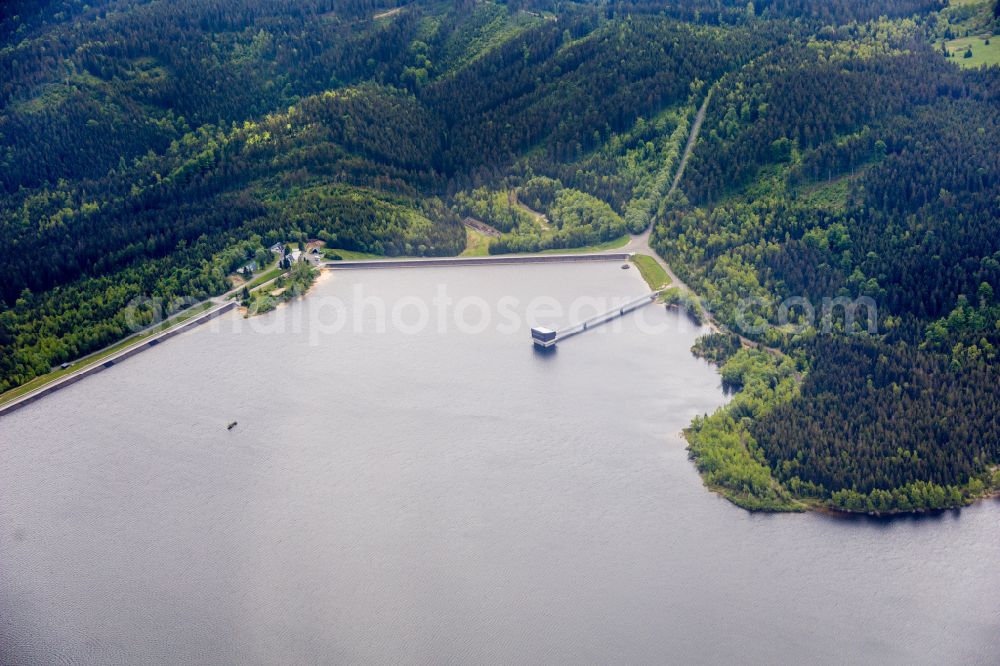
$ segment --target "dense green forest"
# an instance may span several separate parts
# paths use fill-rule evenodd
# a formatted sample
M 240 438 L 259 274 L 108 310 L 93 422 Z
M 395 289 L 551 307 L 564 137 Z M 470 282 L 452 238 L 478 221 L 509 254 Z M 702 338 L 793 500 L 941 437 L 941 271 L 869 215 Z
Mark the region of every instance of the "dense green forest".
M 769 469 L 773 482 L 791 497 L 826 502 L 843 509 L 885 513 L 959 505 L 996 486 L 1000 449 L 995 417 L 1000 397 L 994 351 L 998 327 L 993 296 L 1000 266 L 1000 165 L 995 154 L 1000 141 L 1000 72 L 995 69 L 960 71 L 922 40 L 918 23 L 882 21 L 862 27 L 829 29 L 808 43 L 786 45 L 718 82 L 702 136 L 683 181 L 684 200 L 675 204 L 657 231 L 657 246 L 701 295 L 716 317 L 741 333 L 787 353 L 806 377 L 794 394 L 768 396 L 748 423 L 731 417 L 737 406 L 695 425 L 696 458 L 714 436 L 725 451 L 727 438 L 742 438 L 753 462 Z M 715 483 L 751 506 L 762 494 L 747 481 L 755 468 L 735 461 L 726 480 Z M 878 312 L 877 331 L 869 330 L 867 306 L 851 319 L 843 308 L 832 308 L 823 321 L 822 299 L 868 299 Z M 724 377 L 734 355 L 717 342 L 696 351 L 723 363 Z M 783 320 L 780 303 L 787 298 L 804 299 L 814 311 L 797 302 Z
M 141 298 L 140 321 L 151 322 L 179 306 L 230 289 L 232 274 L 249 261 L 268 264 L 271 244 L 323 240 L 328 248 L 388 255 L 457 255 L 467 244 L 461 220 L 469 216 L 497 229 L 489 253 L 580 247 L 653 228 L 652 243 L 696 293 L 674 296 L 769 351 L 742 350 L 740 337 L 707 338 L 695 351 L 721 365 L 724 381 L 740 393 L 730 406 L 691 425 L 691 452 L 709 484 L 750 508 L 790 509 L 819 503 L 854 511 L 906 511 L 962 504 L 997 485 L 1000 316 L 1000 159 L 1000 67 L 959 67 L 943 45 L 956 38 L 987 39 L 1000 31 L 1000 6 L 990 0 L 694 0 L 397 2 L 366 0 L 13 0 L 0 6 L 0 391 L 128 335 L 127 306 Z M 676 193 L 668 196 L 698 109 L 708 100 L 704 125 Z M 824 301 L 872 303 L 877 325 L 836 306 L 823 310 Z

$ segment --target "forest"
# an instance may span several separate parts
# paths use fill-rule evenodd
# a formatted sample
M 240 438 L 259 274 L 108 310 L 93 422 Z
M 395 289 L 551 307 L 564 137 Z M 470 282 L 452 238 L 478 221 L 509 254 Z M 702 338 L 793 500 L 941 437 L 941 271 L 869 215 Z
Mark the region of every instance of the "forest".
M 696 290 L 719 321 L 793 358 L 804 379 L 795 394 L 768 396 L 749 424 L 731 419 L 732 407 L 696 426 L 694 456 L 706 447 L 706 427 L 714 427 L 721 451 L 739 435 L 755 464 L 764 464 L 774 483 L 799 501 L 824 503 L 843 510 L 882 513 L 933 509 L 964 504 L 997 486 L 996 403 L 998 399 L 993 289 L 999 278 L 1000 170 L 997 159 L 1000 81 L 997 68 L 966 71 L 948 65 L 921 37 L 917 23 L 880 22 L 842 36 L 835 29 L 808 45 L 788 45 L 719 81 L 705 124 L 711 127 L 697 147 L 682 187 L 685 195 L 656 230 L 658 248 Z M 780 320 L 781 302 L 792 297 L 819 310 L 824 299 L 869 299 L 878 308 L 877 332 L 871 333 L 864 315 L 853 320 L 837 309 L 824 327 L 818 313 L 792 308 L 790 321 Z M 717 341 L 695 351 L 721 364 L 724 378 L 732 371 L 733 350 Z M 736 499 L 758 495 L 735 481 L 721 484 Z M 754 468 L 734 461 L 729 478 Z
M 747 508 L 783 510 L 815 506 L 881 513 L 959 506 L 997 487 L 997 348 L 1000 343 L 1000 165 L 1000 66 L 959 66 L 941 45 L 960 37 L 988 38 L 1000 31 L 1000 4 L 989 0 L 687 0 L 394 2 L 383 0 L 49 0 L 0 6 L 0 392 L 129 335 L 138 308 L 141 324 L 233 286 L 232 275 L 249 261 L 268 262 L 271 244 L 323 240 L 327 249 L 395 256 L 459 255 L 466 246 L 465 217 L 496 228 L 489 253 L 528 252 L 608 243 L 651 227 L 653 246 L 694 291 L 671 297 L 743 337 L 707 337 L 694 351 L 714 362 L 738 397 L 721 412 L 698 419 L 688 431 L 692 457 L 710 485 Z M 676 192 L 668 197 L 696 112 L 707 102 L 704 126 Z M 822 312 L 823 299 L 875 304 L 878 330 L 840 308 Z M 813 318 L 805 308 L 780 308 L 789 297 L 816 304 Z M 770 351 L 742 348 L 745 340 Z

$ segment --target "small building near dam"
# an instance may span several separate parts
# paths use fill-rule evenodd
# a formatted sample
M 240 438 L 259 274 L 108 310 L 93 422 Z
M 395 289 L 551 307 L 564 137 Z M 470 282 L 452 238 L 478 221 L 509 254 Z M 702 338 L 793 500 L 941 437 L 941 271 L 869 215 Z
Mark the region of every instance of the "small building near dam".
M 550 329 L 542 327 L 533 327 L 531 331 L 533 343 L 536 347 L 546 349 L 555 346 L 556 342 L 557 332 Z

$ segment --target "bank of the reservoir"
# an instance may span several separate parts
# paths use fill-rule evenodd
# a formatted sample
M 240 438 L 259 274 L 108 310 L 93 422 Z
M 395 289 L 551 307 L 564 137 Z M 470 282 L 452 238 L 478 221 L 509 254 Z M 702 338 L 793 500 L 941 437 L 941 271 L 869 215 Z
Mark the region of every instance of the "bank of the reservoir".
M 26 406 L 42 398 L 114 366 L 118 363 L 139 353 L 148 350 L 177 335 L 201 325 L 237 307 L 237 302 L 231 301 L 210 308 L 202 314 L 192 317 L 162 332 L 142 339 L 116 353 L 100 358 L 76 371 L 67 374 L 0 406 L 0 417 Z

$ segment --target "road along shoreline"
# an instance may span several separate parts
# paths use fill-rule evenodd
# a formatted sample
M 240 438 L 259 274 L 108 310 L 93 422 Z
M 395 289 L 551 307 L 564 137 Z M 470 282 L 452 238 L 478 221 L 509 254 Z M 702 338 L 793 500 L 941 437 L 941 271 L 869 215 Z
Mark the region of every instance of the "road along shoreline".
M 229 301 L 160 333 L 142 340 L 110 356 L 100 359 L 77 371 L 64 376 L 20 397 L 0 406 L 0 417 L 30 404 L 48 395 L 73 384 L 85 378 L 112 367 L 121 361 L 156 346 L 162 342 L 183 332 L 194 328 L 238 307 L 237 301 Z

